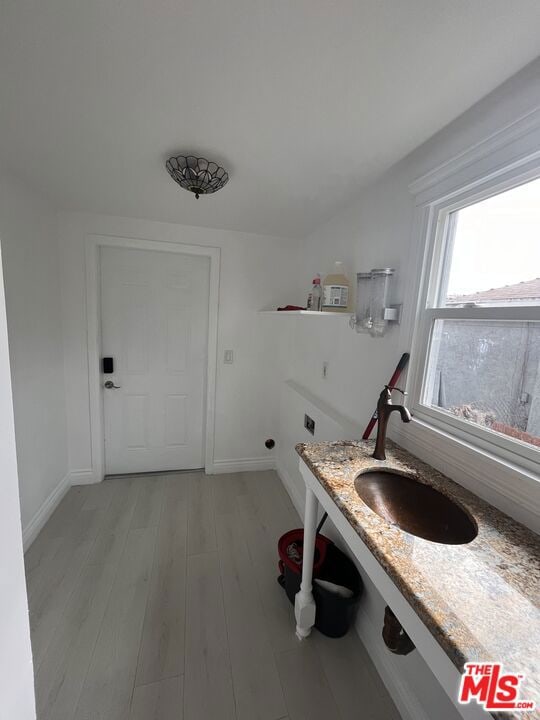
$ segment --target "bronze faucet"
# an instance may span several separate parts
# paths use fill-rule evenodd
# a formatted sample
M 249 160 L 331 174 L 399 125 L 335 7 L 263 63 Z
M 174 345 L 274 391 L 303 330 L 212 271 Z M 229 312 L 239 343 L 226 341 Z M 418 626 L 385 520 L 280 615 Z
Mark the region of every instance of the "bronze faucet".
M 411 415 L 408 409 L 403 405 L 394 405 L 392 402 L 391 392 L 395 389 L 402 393 L 405 397 L 405 392 L 399 388 L 386 385 L 380 395 L 377 404 L 377 412 L 378 426 L 375 450 L 372 456 L 378 460 L 386 460 L 385 450 L 387 426 L 390 416 L 393 411 L 399 411 L 402 421 L 407 423 L 411 421 Z

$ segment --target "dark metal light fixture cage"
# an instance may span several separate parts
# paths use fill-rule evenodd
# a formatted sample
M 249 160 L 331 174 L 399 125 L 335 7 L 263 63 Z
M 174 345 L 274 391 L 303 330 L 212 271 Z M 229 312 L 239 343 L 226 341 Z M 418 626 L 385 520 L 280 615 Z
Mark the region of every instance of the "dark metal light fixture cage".
M 195 196 L 198 200 L 199 195 L 215 193 L 223 187 L 228 182 L 229 176 L 224 168 L 211 161 L 193 156 L 186 156 L 180 155 L 169 158 L 166 163 L 166 168 L 173 180 L 183 188 L 195 194 Z

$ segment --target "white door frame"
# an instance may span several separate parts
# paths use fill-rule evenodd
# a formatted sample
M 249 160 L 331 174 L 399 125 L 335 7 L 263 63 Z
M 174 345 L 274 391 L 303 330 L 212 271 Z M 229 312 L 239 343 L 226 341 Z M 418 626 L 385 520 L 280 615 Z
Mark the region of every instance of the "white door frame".
M 206 473 L 212 473 L 214 468 L 215 391 L 216 387 L 220 258 L 220 248 L 115 236 L 97 235 L 88 235 L 85 240 L 87 321 L 88 362 L 88 383 L 90 415 L 91 449 L 92 466 L 94 482 L 101 482 L 105 474 L 105 459 L 103 397 L 101 390 L 101 333 L 100 310 L 101 297 L 100 288 L 100 248 L 105 247 L 146 250 L 204 256 L 210 259 L 209 309 L 208 330 L 207 371 L 205 393 L 205 428 L 204 447 L 205 469 Z

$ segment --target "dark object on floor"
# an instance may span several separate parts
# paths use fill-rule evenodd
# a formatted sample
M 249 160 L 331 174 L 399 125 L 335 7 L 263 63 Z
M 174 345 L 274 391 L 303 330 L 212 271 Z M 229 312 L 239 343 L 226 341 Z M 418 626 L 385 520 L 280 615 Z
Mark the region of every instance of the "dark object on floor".
M 400 655 L 406 655 L 415 649 L 415 645 L 405 631 L 403 627 L 389 606 L 385 607 L 384 624 L 382 632 L 383 639 L 387 647 L 394 653 Z
M 313 574 L 313 594 L 316 605 L 315 627 L 326 636 L 337 638 L 346 634 L 353 620 L 354 610 L 363 589 L 362 580 L 353 562 L 326 537 L 317 533 Z M 295 597 L 300 588 L 302 568 L 301 558 L 303 542 L 303 528 L 290 531 L 280 538 L 278 545 L 280 575 L 277 580 L 284 589 L 290 601 L 294 606 Z M 352 593 L 350 597 L 344 597 L 315 582 L 316 578 L 349 589 Z M 300 561 L 292 559 L 287 553 L 292 544 L 300 556 Z

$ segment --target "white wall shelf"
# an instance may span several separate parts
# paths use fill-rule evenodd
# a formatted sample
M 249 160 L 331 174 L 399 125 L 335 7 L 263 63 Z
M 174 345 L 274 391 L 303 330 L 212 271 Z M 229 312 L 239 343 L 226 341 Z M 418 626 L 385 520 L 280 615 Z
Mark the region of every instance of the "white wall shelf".
M 308 311 L 308 310 L 281 311 L 273 310 L 260 310 L 257 314 L 269 315 L 292 316 L 299 317 L 297 316 L 336 317 L 342 317 L 349 318 L 352 312 L 343 313 L 337 312 Z

